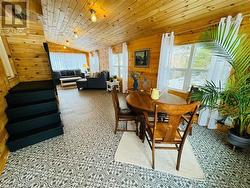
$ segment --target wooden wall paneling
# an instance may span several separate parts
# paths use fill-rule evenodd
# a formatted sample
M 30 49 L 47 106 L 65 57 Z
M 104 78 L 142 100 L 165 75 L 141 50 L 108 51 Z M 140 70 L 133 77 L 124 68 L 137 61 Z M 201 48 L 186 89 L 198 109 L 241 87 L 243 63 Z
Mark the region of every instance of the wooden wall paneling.
M 133 87 L 133 81 L 131 77 L 130 78 L 130 74 L 132 71 L 136 71 L 141 73 L 141 78 L 139 83 L 139 87 L 141 90 L 142 80 L 145 76 L 150 82 L 150 87 L 156 87 L 158 69 L 158 65 L 159 59 L 160 50 L 161 36 L 159 35 L 155 35 L 153 36 L 147 37 L 135 40 L 128 42 L 129 63 L 129 74 L 128 87 L 131 88 Z M 143 49 L 147 49 L 146 48 L 150 49 L 150 58 L 149 67 L 145 68 L 139 68 L 134 66 L 134 51 Z
M 19 81 L 18 77 L 17 76 L 13 78 L 8 80 L 5 73 L 1 59 L 0 60 L 0 174 L 1 174 L 5 166 L 6 160 L 7 162 L 8 153 L 9 153 L 7 148 L 5 144 L 8 138 L 8 134 L 5 128 L 5 126 L 8 120 L 7 121 L 7 117 L 5 113 L 5 110 L 7 106 L 7 104 L 5 100 L 5 96 L 10 88 L 16 85 Z
M 41 15 L 40 15 L 42 11 L 41 6 L 38 0 L 29 1 L 29 9 L 32 15 L 32 19 L 28 21 L 29 28 L 28 29 L 28 33 L 25 35 L 15 35 L 7 36 L 6 38 L 9 45 L 12 56 L 20 81 L 50 80 L 51 78 L 51 73 L 50 69 L 47 55 L 43 47 L 43 42 L 46 42 L 43 31 L 43 26 L 40 20 Z

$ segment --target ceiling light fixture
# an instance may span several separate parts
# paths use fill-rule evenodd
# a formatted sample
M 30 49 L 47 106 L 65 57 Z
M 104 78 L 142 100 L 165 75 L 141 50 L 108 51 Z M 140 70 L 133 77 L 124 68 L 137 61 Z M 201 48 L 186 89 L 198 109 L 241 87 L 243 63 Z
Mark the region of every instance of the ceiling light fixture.
M 67 39 L 66 41 L 66 45 L 69 45 L 69 41 Z
M 92 9 L 90 10 L 91 14 L 91 20 L 92 22 L 96 22 L 97 21 L 96 12 L 96 11 Z
M 63 48 L 66 49 L 67 48 L 64 44 Z
M 78 32 L 74 32 L 74 37 L 77 38 L 79 37 L 77 33 Z

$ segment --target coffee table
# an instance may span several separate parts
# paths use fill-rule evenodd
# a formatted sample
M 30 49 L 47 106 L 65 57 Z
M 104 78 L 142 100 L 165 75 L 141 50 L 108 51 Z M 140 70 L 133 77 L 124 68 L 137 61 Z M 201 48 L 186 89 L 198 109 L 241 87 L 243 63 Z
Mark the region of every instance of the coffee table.
M 76 81 L 82 78 L 83 77 L 70 77 L 66 78 L 61 78 L 59 79 L 61 83 L 61 86 L 64 87 L 76 85 Z

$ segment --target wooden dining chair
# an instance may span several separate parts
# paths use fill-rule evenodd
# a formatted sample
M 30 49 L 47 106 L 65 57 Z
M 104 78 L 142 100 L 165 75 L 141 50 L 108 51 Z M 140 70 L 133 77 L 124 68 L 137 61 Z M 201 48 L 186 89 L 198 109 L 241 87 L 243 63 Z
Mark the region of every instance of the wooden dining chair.
M 127 127 L 127 122 L 130 121 L 135 121 L 136 126 L 136 130 L 135 131 L 138 136 L 138 123 L 137 114 L 130 109 L 128 108 L 123 109 L 121 108 L 120 107 L 118 96 L 118 94 L 116 88 L 118 86 L 116 86 L 114 87 L 113 88 L 111 92 L 112 94 L 112 99 L 115 112 L 115 118 L 116 120 L 114 133 L 116 134 L 117 131 L 134 131 L 132 130 L 128 130 Z M 120 121 L 125 121 L 126 123 L 126 129 L 118 129 L 118 126 Z
M 193 85 L 192 85 L 189 91 L 190 92 L 186 92 L 174 90 L 168 90 L 168 93 L 175 95 L 182 98 L 186 100 L 187 104 L 189 104 L 193 102 L 196 102 L 191 98 L 193 93 L 198 90 L 198 87 L 197 87 Z M 192 135 L 193 124 L 197 123 L 198 118 L 197 115 L 194 115 L 193 119 L 191 123 L 191 126 L 189 128 L 189 135 Z M 183 122 L 188 123 L 191 117 L 191 114 L 189 113 L 183 115 L 183 119 L 182 123 L 184 124 L 185 123 Z
M 191 126 L 192 120 L 197 109 L 199 105 L 198 101 L 193 103 L 182 105 L 175 105 L 161 104 L 159 103 L 155 105 L 154 116 L 154 122 L 150 124 L 148 112 L 144 112 L 144 116 L 146 121 L 146 131 L 145 136 L 152 150 L 152 168 L 156 167 L 155 166 L 155 149 L 174 149 L 178 151 L 178 153 L 176 169 L 179 170 L 181 157 L 183 148 L 186 138 L 188 134 L 189 127 Z M 179 129 L 179 126 L 182 120 L 183 115 L 190 112 L 192 114 L 183 134 L 182 135 Z M 158 118 L 157 116 L 158 112 L 162 112 L 167 113 L 169 118 L 167 122 L 158 122 Z M 162 144 L 173 144 L 173 147 L 157 146 Z

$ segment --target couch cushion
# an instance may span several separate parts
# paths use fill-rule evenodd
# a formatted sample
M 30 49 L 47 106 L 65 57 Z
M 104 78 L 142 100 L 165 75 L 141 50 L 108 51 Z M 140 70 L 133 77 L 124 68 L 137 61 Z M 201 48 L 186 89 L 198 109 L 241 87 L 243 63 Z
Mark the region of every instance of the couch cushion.
M 61 76 L 67 76 L 67 71 L 65 70 L 61 70 L 60 73 Z
M 75 74 L 74 70 L 67 70 L 67 76 L 74 76 Z
M 77 76 L 81 76 L 81 70 L 79 69 L 75 69 L 77 70 L 74 70 L 75 75 Z

